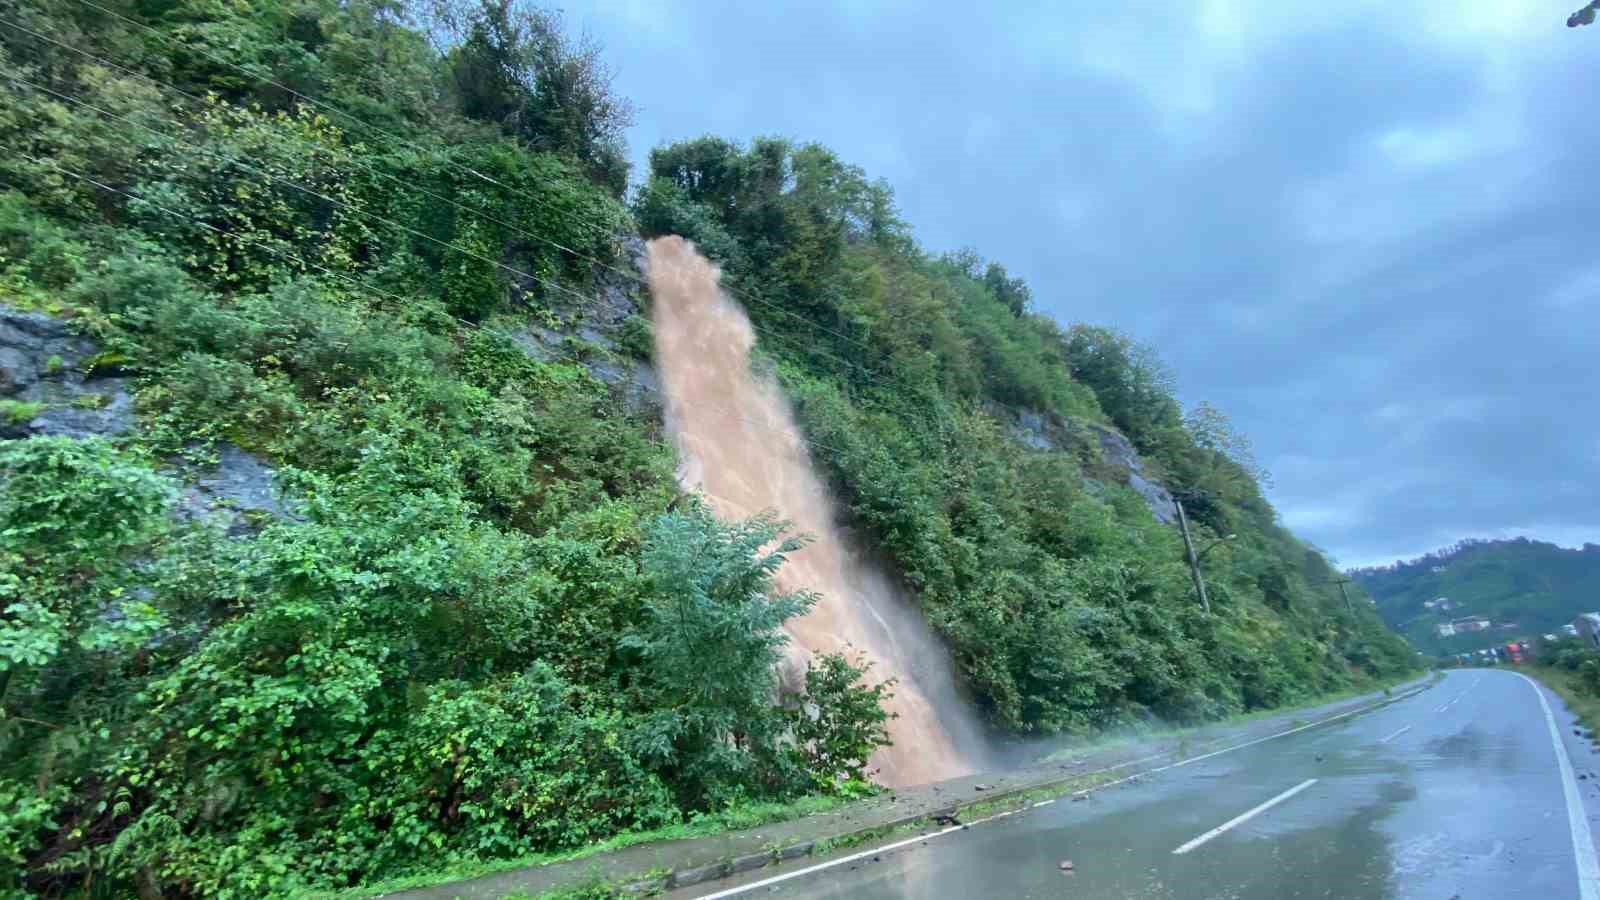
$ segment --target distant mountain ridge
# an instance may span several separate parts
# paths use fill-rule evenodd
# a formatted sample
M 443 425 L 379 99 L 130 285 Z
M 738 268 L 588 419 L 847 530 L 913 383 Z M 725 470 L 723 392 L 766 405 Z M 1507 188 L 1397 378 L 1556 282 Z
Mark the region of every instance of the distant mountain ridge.
M 1424 652 L 1442 654 L 1472 650 L 1524 636 L 1554 632 L 1581 613 L 1600 609 L 1600 545 L 1589 543 L 1576 550 L 1526 538 L 1503 540 L 1467 540 L 1412 560 L 1351 570 L 1349 574 L 1374 598 L 1382 618 Z M 1489 628 L 1441 634 L 1440 625 L 1479 617 L 1488 619 Z

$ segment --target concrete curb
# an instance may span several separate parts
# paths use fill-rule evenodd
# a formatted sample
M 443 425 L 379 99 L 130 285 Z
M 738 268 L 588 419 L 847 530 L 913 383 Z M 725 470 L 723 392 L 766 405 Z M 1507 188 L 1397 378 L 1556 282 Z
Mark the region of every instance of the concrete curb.
M 828 827 L 829 814 L 765 826 L 733 834 L 629 848 L 609 855 L 616 866 L 598 856 L 384 895 L 422 900 L 499 897 L 509 893 L 537 893 L 598 881 L 625 893 L 646 894 L 703 884 L 816 853 L 819 849 L 860 844 L 886 834 L 945 819 L 956 822 L 968 811 L 982 807 L 991 819 L 990 809 L 1015 811 L 1036 800 L 1068 794 L 1083 800 L 1097 790 L 1136 780 L 1149 773 L 1185 763 L 1172 761 L 1183 747 L 1169 738 L 1158 751 L 1087 771 L 1068 771 L 1071 765 L 1049 764 L 1011 773 L 979 775 L 897 793 L 911 798 L 901 809 L 890 809 L 900 797 L 862 802 L 865 822 Z M 1291 710 L 1227 732 L 1192 748 L 1191 761 L 1370 712 L 1417 694 L 1437 681 L 1437 673 L 1392 689 L 1391 695 L 1374 701 L 1375 693 L 1313 708 L 1331 715 L 1290 729 L 1257 736 L 1252 734 L 1292 720 L 1308 710 Z M 703 861 L 715 842 L 739 844 L 786 827 L 807 832 L 784 842 L 734 850 L 722 858 Z M 678 856 L 680 866 L 660 865 L 666 855 Z M 1220 750 L 1203 751 L 1238 740 Z M 822 827 L 803 828 L 808 822 Z

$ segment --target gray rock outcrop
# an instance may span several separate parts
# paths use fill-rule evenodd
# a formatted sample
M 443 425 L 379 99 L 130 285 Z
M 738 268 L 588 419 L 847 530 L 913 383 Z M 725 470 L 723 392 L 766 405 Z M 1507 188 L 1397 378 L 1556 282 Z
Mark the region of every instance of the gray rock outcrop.
M 1126 484 L 1143 498 L 1157 520 L 1167 524 L 1176 523 L 1177 519 L 1173 496 L 1164 486 L 1148 477 L 1143 461 L 1126 437 L 1114 430 L 1092 423 L 1090 428 L 1097 434 L 1101 451 L 1106 461 L 1126 470 Z
M 252 536 L 265 520 L 294 517 L 284 507 L 275 488 L 275 469 L 261 458 L 232 444 L 223 443 L 217 447 L 216 463 L 206 466 L 180 466 L 180 472 L 187 487 L 180 493 L 176 512 L 181 519 L 210 520 L 222 526 L 231 537 Z
M 1117 479 L 1139 494 L 1158 521 L 1168 524 L 1177 523 L 1173 496 L 1164 486 L 1150 476 L 1143 461 L 1127 438 L 1117 431 L 1095 423 L 1067 422 L 1034 410 L 994 409 L 995 413 L 1008 423 L 1010 432 L 1014 439 L 1033 450 L 1056 452 L 1075 452 L 1081 449 L 1086 436 L 1103 463 L 1116 472 Z
M 60 435 L 77 438 L 120 435 L 133 427 L 133 402 L 126 378 L 84 371 L 98 349 L 92 340 L 73 334 L 65 320 L 0 305 L 0 400 L 9 401 L 0 420 L 0 438 L 17 438 L 35 435 Z
M 626 273 L 630 263 L 634 271 L 643 271 L 647 260 L 644 240 L 636 235 L 619 237 L 625 262 L 619 262 L 616 269 L 598 267 L 591 292 L 581 298 L 557 293 L 545 297 L 561 313 L 565 326 L 557 329 L 533 324 L 511 336 L 533 358 L 546 363 L 560 359 L 576 359 L 598 380 L 612 388 L 628 410 L 637 414 L 659 409 L 661 402 L 661 383 L 649 361 L 635 357 L 626 345 L 625 331 L 631 318 L 644 316 L 641 294 L 645 289 L 636 276 Z
M 0 414 L 0 440 L 52 435 L 81 439 L 123 435 L 136 426 L 128 377 L 87 371 L 99 349 L 94 341 L 73 333 L 68 322 L 56 317 L 0 305 L 0 400 L 10 401 L 5 410 L 22 410 L 26 418 Z M 204 467 L 181 463 L 175 469 L 184 484 L 175 513 L 183 519 L 215 519 L 234 536 L 253 533 L 263 517 L 281 518 L 287 515 L 274 489 L 274 469 L 262 459 L 229 443 L 218 446 L 216 463 Z

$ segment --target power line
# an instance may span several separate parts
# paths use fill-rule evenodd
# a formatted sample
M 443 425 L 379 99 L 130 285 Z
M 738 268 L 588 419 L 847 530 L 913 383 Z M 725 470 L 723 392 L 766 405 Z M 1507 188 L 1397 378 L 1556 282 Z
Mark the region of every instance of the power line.
M 371 162 L 363 158 L 360 153 L 353 152 L 351 158 L 371 174 L 384 178 L 437 200 L 447 203 L 468 214 L 510 229 L 516 233 L 547 245 L 615 273 L 625 278 L 648 288 L 648 281 L 634 273 L 540 235 L 535 234 L 479 210 L 475 210 L 443 196 L 383 172 Z M 159 88 L 172 91 L 201 106 L 207 106 L 207 101 L 171 84 L 126 67 L 100 55 L 78 48 L 0 16 L 0 22 L 38 38 L 141 79 Z M 868 380 L 879 380 L 880 373 L 840 356 L 801 342 L 798 338 L 769 330 L 751 322 L 751 328 L 775 340 L 781 341 L 805 354 L 817 354 L 841 365 L 859 370 Z M 70 96 L 12 75 L 6 75 L 8 79 L 94 110 L 112 118 L 158 134 L 147 126 L 93 105 L 77 97 Z M 515 269 L 497 261 L 478 256 L 482 260 L 539 282 L 548 288 L 573 294 L 572 290 L 564 286 Z M 287 181 L 243 162 L 236 157 L 232 157 L 231 161 L 301 191 L 311 193 L 328 202 L 337 203 L 343 202 L 310 191 L 295 183 Z M 817 325 L 806 319 L 758 298 L 752 298 L 809 324 Z M 470 251 L 464 251 L 424 234 L 411 230 L 424 238 L 470 255 Z M 723 285 L 722 291 L 738 300 L 742 298 Z M 373 214 L 357 209 L 365 216 L 380 218 Z M 581 224 L 592 225 L 576 217 L 570 217 Z M 201 152 L 211 154 L 210 150 L 194 147 Z M 541 204 L 544 209 L 556 209 L 548 204 Z M 520 195 L 533 199 L 531 195 L 518 191 Z M 407 144 L 415 149 L 422 150 L 414 144 Z M 463 168 L 444 160 L 455 168 Z M 175 142 L 180 142 L 175 138 L 169 138 Z M 581 295 L 583 299 L 590 299 L 585 295 Z M 346 203 L 352 209 L 358 208 Z
M 197 52 L 216 63 L 272 86 L 302 101 L 340 116 L 346 120 L 353 122 L 370 132 L 382 135 L 421 152 L 428 152 L 424 148 L 394 133 L 366 121 L 338 107 L 300 92 L 284 84 L 200 47 L 192 47 L 181 43 L 159 29 L 106 8 L 90 0 L 76 0 L 79 4 L 93 9 L 153 34 L 166 42 L 188 50 Z M 778 311 L 814 328 L 869 351 L 871 347 L 864 342 L 828 328 L 788 309 L 759 297 L 747 298 L 725 287 L 724 292 L 740 300 L 753 300 Z M 444 159 L 445 165 L 523 197 L 546 209 L 551 208 L 542 200 L 474 169 Z M 617 270 L 626 277 L 642 281 L 637 275 Z M 593 227 L 593 223 L 581 223 Z
M 63 174 L 79 179 L 102 190 L 150 207 L 173 217 L 190 221 L 219 235 L 256 244 L 274 255 L 294 261 L 302 266 L 316 269 L 378 297 L 405 303 L 406 298 L 374 286 L 364 280 L 338 272 L 326 266 L 273 246 L 257 239 L 247 238 L 233 231 L 215 226 L 196 217 L 161 205 L 125 190 L 104 183 L 90 176 L 65 168 L 51 161 L 20 152 L 20 157 L 36 164 L 48 166 Z M 792 431 L 781 430 L 723 407 L 710 404 L 690 404 L 662 389 L 661 395 L 668 400 L 690 408 L 697 406 L 782 436 L 797 436 L 806 447 L 817 447 L 842 456 L 846 451 L 811 439 L 798 431 L 798 426 Z M 447 313 L 446 317 L 464 328 L 482 331 L 518 343 L 516 335 L 456 317 Z M 582 364 L 578 359 L 570 357 L 559 357 L 565 361 Z
M 299 100 L 339 116 L 358 125 L 367 131 L 379 134 L 418 150 L 425 150 L 401 136 L 359 118 L 338 107 L 306 94 L 201 47 L 183 44 L 161 30 L 112 10 L 90 0 L 76 0 L 81 5 L 87 7 L 143 30 L 170 44 L 176 45 L 187 51 L 198 53 L 211 61 L 278 89 Z M 469 175 L 514 193 L 523 194 L 520 190 L 473 169 L 446 160 L 447 164 Z
M 331 204 L 344 208 L 388 226 L 400 229 L 451 250 L 505 270 L 582 301 L 592 301 L 592 297 L 560 283 L 531 273 L 439 239 L 397 221 L 366 210 L 348 201 L 338 199 L 274 174 L 248 162 L 239 156 L 223 154 L 163 133 L 130 118 L 102 108 L 82 99 L 12 75 L 6 75 L 7 80 L 53 96 L 148 132 L 175 145 L 182 145 L 223 163 L 240 166 L 263 177 Z M 806 346 L 793 337 L 760 329 L 752 322 L 750 327 L 775 340 L 782 341 L 803 352 L 818 352 L 844 365 L 857 365 L 849 361 Z M 183 125 L 180 121 L 172 120 L 172 124 Z M 876 373 L 862 369 L 870 376 Z
M 258 173 L 268 178 L 329 203 L 348 208 L 364 216 L 392 227 L 398 228 L 446 248 L 451 249 L 532 280 L 553 290 L 557 290 L 584 301 L 593 301 L 592 297 L 560 284 L 461 248 L 433 237 L 404 224 L 302 186 L 274 175 L 235 157 L 225 157 L 231 162 Z M 98 62 L 164 89 L 169 90 L 198 104 L 206 104 L 206 101 L 175 86 L 161 81 L 143 73 L 130 69 L 100 55 L 78 48 L 0 16 L 0 22 L 57 46 Z M 628 279 L 648 286 L 648 282 L 637 275 L 537 235 L 533 235 L 515 226 L 466 208 L 434 193 L 411 185 L 407 185 L 443 202 L 451 203 L 469 214 L 479 215 L 534 239 L 543 241 L 567 252 L 610 270 Z M 816 347 L 800 343 L 797 338 L 763 329 L 751 321 L 750 326 L 765 336 L 790 344 L 804 353 L 815 353 L 842 365 L 855 368 L 874 381 L 879 381 L 879 374 L 859 364 L 827 352 Z M 72 97 L 23 79 L 8 76 L 12 80 L 97 111 L 116 120 L 127 122 L 152 133 L 160 134 L 143 124 L 95 106 L 79 98 Z M 527 194 L 474 171 L 445 160 L 446 164 L 488 181 L 523 196 Z M 793 316 L 801 321 L 864 347 L 868 346 L 844 335 L 840 335 L 780 307 L 773 307 L 787 315 Z M 393 136 L 379 128 L 372 126 L 339 110 L 333 110 L 378 133 Z M 357 153 L 352 156 L 354 160 L 368 167 L 368 171 L 399 181 L 377 171 Z M 165 40 L 173 42 L 171 38 L 141 23 L 132 23 L 160 36 Z M 245 69 L 223 60 L 218 60 L 222 63 L 253 77 L 259 77 Z M 277 86 L 298 96 L 305 96 L 269 79 L 262 78 L 265 82 Z M 201 152 L 218 159 L 226 158 L 203 148 L 196 148 Z M 421 147 L 396 136 L 399 141 L 421 151 Z M 721 290 L 739 300 L 739 295 L 723 286 Z M 839 453 L 836 449 L 819 443 L 817 446 Z M 770 306 L 774 305 L 759 298 L 750 298 Z M 317 101 L 318 108 L 331 108 Z M 84 4 L 99 9 L 93 3 Z M 175 143 L 183 143 L 169 137 Z M 306 98 L 310 103 L 314 98 Z M 545 204 L 541 204 L 547 208 L 552 208 Z M 127 17 L 116 16 L 123 19 Z
M 569 292 L 578 299 L 593 299 L 575 290 L 483 255 L 442 240 L 398 221 L 363 209 L 353 203 L 335 198 L 272 173 L 245 161 L 239 157 L 222 154 L 176 138 L 170 138 L 174 144 L 183 144 L 198 152 L 223 163 L 240 166 L 265 178 L 323 201 L 355 212 L 383 225 L 403 230 L 415 236 L 543 285 L 547 288 Z M 81 100 L 9 75 L 7 80 L 34 88 L 160 136 L 160 132 L 126 117 L 108 111 Z

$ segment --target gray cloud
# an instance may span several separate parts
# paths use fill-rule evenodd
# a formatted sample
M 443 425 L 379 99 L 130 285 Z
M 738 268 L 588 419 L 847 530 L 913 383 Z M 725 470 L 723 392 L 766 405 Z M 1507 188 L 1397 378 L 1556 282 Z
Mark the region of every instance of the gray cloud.
M 1277 477 L 1272 497 L 1292 527 L 1348 564 L 1381 561 L 1466 537 L 1526 533 L 1566 543 L 1600 539 L 1600 416 L 1594 415 L 1600 340 L 1600 268 L 1588 247 L 1600 200 L 1585 174 L 1600 128 L 1580 103 L 1600 37 L 1564 29 L 1561 16 L 1531 1 L 1297 4 L 1245 0 L 990 12 L 981 5 L 682 4 L 675 9 L 644 1 L 572 7 L 619 67 L 618 89 L 644 107 L 631 137 L 639 165 L 652 145 L 711 132 L 742 139 L 773 133 L 822 142 L 894 185 L 906 217 L 933 250 L 971 245 L 1028 278 L 1040 308 L 1063 320 L 1111 323 L 1156 346 L 1177 372 L 1186 400 L 1207 399 L 1232 413 Z

